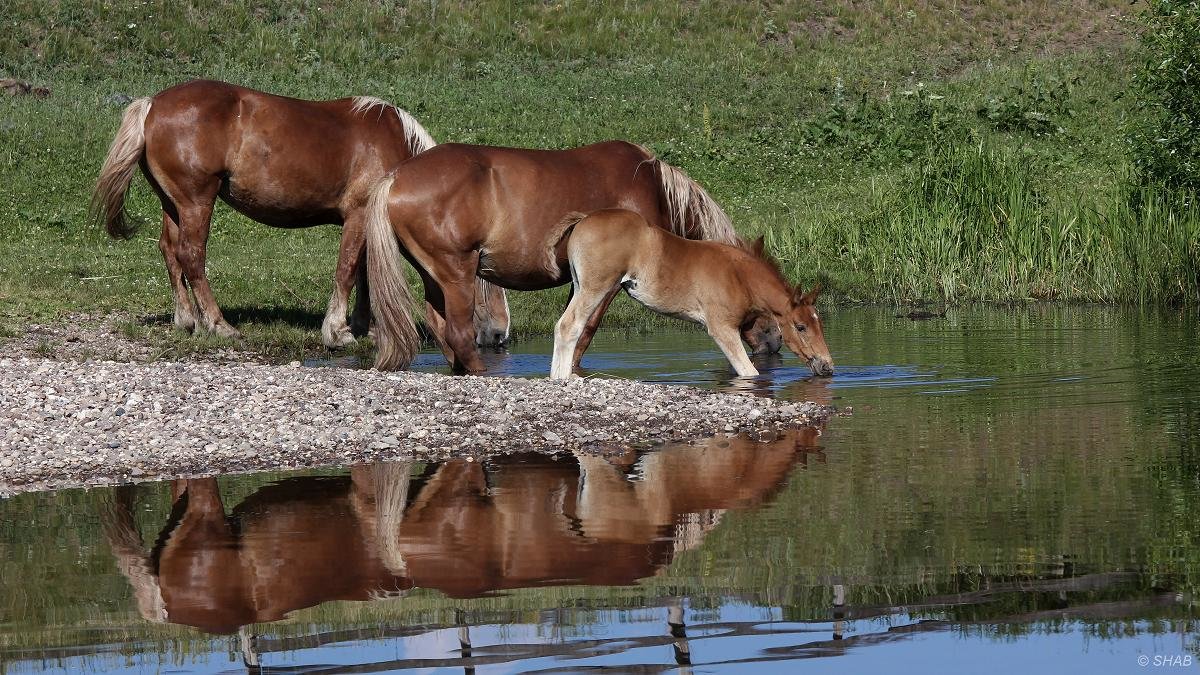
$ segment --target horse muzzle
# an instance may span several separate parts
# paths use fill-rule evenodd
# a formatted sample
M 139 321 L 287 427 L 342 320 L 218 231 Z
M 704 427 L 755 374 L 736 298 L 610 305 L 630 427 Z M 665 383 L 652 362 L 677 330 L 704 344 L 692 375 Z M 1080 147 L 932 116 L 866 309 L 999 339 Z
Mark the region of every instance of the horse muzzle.
M 813 374 L 819 376 L 832 376 L 834 373 L 834 368 L 832 360 L 826 358 L 814 357 L 807 362 Z
M 488 331 L 478 331 L 476 337 L 476 342 L 479 347 L 489 347 L 502 348 L 508 345 L 510 341 L 510 337 L 507 331 L 493 330 Z

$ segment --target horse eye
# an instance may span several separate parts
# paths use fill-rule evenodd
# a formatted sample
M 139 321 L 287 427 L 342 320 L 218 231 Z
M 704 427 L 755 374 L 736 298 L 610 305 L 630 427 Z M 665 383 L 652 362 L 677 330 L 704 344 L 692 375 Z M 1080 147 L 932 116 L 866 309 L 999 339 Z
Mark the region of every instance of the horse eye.
M 798 332 L 804 332 L 807 330 L 807 326 L 803 324 L 796 324 L 795 327 Z

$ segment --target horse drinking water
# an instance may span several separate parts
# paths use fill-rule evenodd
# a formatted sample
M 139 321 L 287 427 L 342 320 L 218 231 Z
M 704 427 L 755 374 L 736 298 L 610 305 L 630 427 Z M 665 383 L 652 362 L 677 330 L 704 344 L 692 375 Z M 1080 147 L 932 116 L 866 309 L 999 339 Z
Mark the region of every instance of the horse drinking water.
M 366 332 L 370 316 L 368 293 L 363 268 L 365 207 L 372 187 L 403 161 L 436 145 L 430 135 L 410 113 L 376 98 L 362 96 L 329 101 L 310 101 L 277 96 L 221 82 L 199 80 L 172 87 L 152 97 L 136 99 L 129 106 L 105 160 L 93 195 L 93 210 L 112 237 L 127 238 L 134 232 L 125 219 L 124 198 L 138 165 L 162 203 L 162 231 L 159 242 L 175 298 L 174 325 L 189 332 L 198 325 L 221 336 L 238 337 L 238 331 L 226 322 L 209 286 L 205 265 L 211 215 L 218 197 L 249 218 L 276 227 L 295 228 L 338 223 L 343 229 L 332 293 L 322 327 L 322 341 L 329 347 L 345 346 Z M 508 337 L 508 307 L 502 291 L 483 285 L 477 295 L 475 337 L 483 344 L 503 343 Z M 348 296 L 357 276 L 359 282 L 352 331 L 346 320 Z
M 805 360 L 815 375 L 832 375 L 833 363 L 823 335 L 822 324 L 814 306 L 819 289 L 804 293 L 799 286 L 791 288 L 773 262 L 764 254 L 762 238 L 747 247 L 707 241 L 690 241 L 649 225 L 637 213 L 613 208 L 586 215 L 578 214 L 564 221 L 557 232 L 565 242 L 573 288 L 572 299 L 556 326 L 551 378 L 564 379 L 571 376 L 578 343 L 586 325 L 598 321 L 607 303 L 605 299 L 623 288 L 631 297 L 657 312 L 697 322 L 703 325 L 741 377 L 759 374 L 742 347 L 738 332 L 762 315 L 776 320 L 786 347 Z
M 377 347 L 376 367 L 382 370 L 406 367 L 420 345 L 412 316 L 411 299 L 401 263 L 405 255 L 421 275 L 427 304 L 426 320 L 455 371 L 479 372 L 485 369 L 472 340 L 471 317 L 476 276 L 508 289 L 535 290 L 562 285 L 569 281 L 564 246 L 555 246 L 561 231 L 556 229 L 569 214 L 616 207 L 633 210 L 653 226 L 690 238 L 734 242 L 737 236 L 727 216 L 703 189 L 681 171 L 660 160 L 643 147 L 623 141 L 610 141 L 567 150 L 541 150 L 443 143 L 405 162 L 379 184 L 367 209 L 368 266 Z M 769 339 L 770 322 L 749 328 L 745 336 L 753 345 Z M 581 355 L 599 323 L 589 323 L 584 330 L 576 356 Z

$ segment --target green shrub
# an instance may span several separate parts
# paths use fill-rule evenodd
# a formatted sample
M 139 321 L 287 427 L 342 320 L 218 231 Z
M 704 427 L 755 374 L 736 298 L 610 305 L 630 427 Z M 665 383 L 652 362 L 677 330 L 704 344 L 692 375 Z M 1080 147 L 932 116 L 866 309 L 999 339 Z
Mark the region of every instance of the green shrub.
M 1141 184 L 1155 183 L 1185 196 L 1200 192 L 1200 1 L 1152 0 L 1142 16 L 1145 25 L 1141 40 L 1142 51 L 1140 67 L 1134 79 L 1140 116 L 1130 138 L 1133 164 Z

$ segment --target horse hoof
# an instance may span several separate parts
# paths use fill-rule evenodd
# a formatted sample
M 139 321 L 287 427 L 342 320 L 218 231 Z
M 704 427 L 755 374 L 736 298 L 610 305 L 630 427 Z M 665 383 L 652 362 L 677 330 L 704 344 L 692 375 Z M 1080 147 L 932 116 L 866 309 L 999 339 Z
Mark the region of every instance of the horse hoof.
M 328 349 L 339 349 L 347 347 L 355 343 L 356 339 L 350 331 L 346 330 L 333 337 L 332 339 L 326 339 L 323 335 L 323 342 Z
M 241 333 L 235 328 L 227 324 L 219 324 L 209 329 L 212 333 L 220 337 L 235 340 L 243 339 Z

